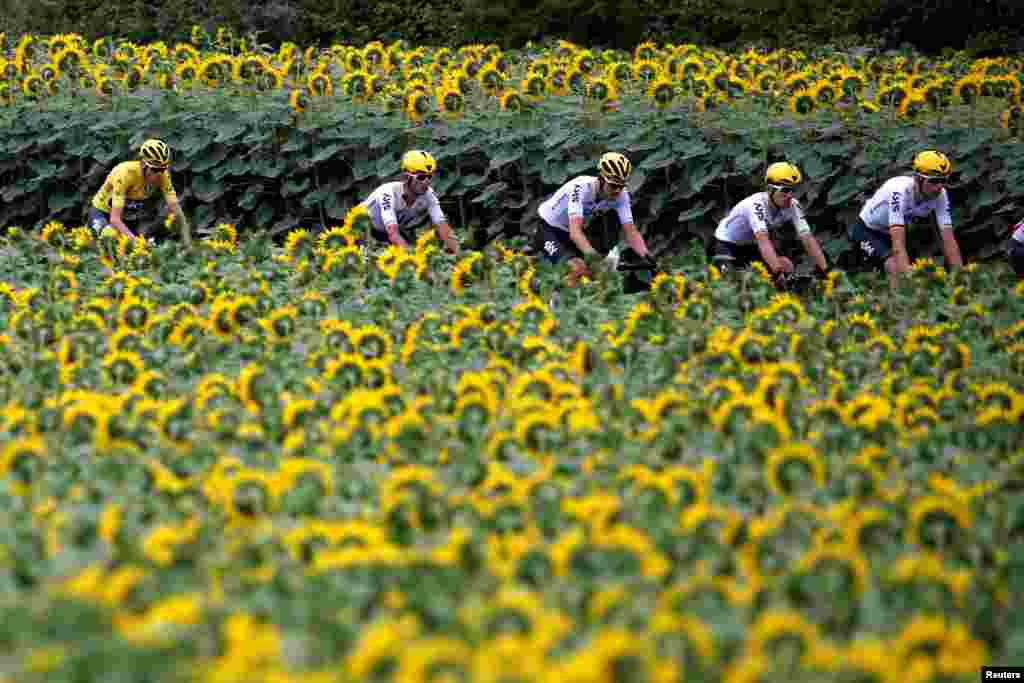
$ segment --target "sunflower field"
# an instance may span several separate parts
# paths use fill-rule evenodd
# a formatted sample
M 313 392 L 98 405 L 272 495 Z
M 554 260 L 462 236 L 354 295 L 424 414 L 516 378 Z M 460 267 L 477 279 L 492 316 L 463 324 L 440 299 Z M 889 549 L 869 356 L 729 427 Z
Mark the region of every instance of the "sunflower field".
M 808 297 L 776 293 L 764 270 L 733 279 L 705 269 L 699 254 L 679 254 L 645 294 L 625 294 L 613 280 L 561 290 L 561 274 L 499 244 L 458 257 L 442 254 L 431 231 L 413 249 L 368 254 L 359 243 L 367 216 L 354 210 L 344 225 L 319 234 L 294 229 L 280 248 L 224 222 L 189 250 L 169 241 L 157 245 L 52 222 L 38 234 L 12 227 L 3 233 L 0 356 L 0 681 L 77 681 L 335 682 L 362 681 L 822 681 L 927 682 L 976 680 L 981 665 L 1019 662 L 1024 646 L 1019 597 L 1024 589 L 1024 447 L 1024 285 L 1007 285 L 1008 270 L 974 265 L 952 273 L 923 258 L 895 298 L 879 276 L 833 274 Z
M 297 227 L 327 230 L 378 185 L 396 175 L 401 152 L 413 146 L 431 150 L 441 165 L 434 185 L 447 214 L 467 232 L 487 228 L 511 231 L 566 179 L 593 168 L 594 159 L 607 148 L 623 151 L 638 170 L 629 183 L 638 221 L 653 234 L 703 233 L 738 200 L 758 187 L 765 163 L 784 156 L 800 166 L 809 182 L 802 204 L 819 233 L 841 237 L 840 230 L 884 179 L 905 171 L 920 148 L 940 148 L 955 162 L 956 180 L 950 190 L 961 245 L 970 259 L 994 256 L 1024 201 L 1020 57 L 973 59 L 960 52 L 941 59 L 914 54 L 869 54 L 790 50 L 729 52 L 700 46 L 644 43 L 631 52 L 591 49 L 563 41 L 506 52 L 493 45 L 435 48 L 404 43 L 271 48 L 222 28 L 211 35 L 196 26 L 190 42 L 137 44 L 108 37 L 89 43 L 76 34 L 0 36 L 0 225 L 81 224 L 83 209 L 116 161 L 131 157 L 142 139 L 158 136 L 175 151 L 174 182 L 195 224 L 208 232 L 224 221 L 281 237 Z
M 1024 290 L 1003 266 L 976 263 L 996 254 L 1024 199 L 1019 60 L 725 51 L 691 45 L 640 45 L 634 52 L 596 51 L 568 43 L 504 53 L 494 46 L 431 48 L 403 44 L 269 49 L 256 41 L 195 30 L 191 43 L 138 45 L 109 38 L 0 36 L 0 621 L 0 682 L 409 683 L 769 682 L 928 683 L 977 680 L 981 665 L 1019 664 L 1024 656 L 1024 437 Z M 459 235 L 517 222 L 568 177 L 592 170 L 596 151 L 620 149 L 632 158 L 635 214 L 651 242 L 707 233 L 717 217 L 759 184 L 766 160 L 785 157 L 799 164 L 807 181 L 802 201 L 830 256 L 844 248 L 840 228 L 882 180 L 904 169 L 923 144 L 942 148 L 955 161 L 954 218 L 969 266 L 947 273 L 924 249 L 894 293 L 880 275 L 834 272 L 804 295 L 778 294 L 763 269 L 724 278 L 696 251 L 675 250 L 647 293 L 626 293 L 617 278 L 564 289 L 563 274 L 500 242 L 451 257 L 427 231 L 411 249 L 368 250 L 362 197 L 396 172 L 404 149 L 429 148 L 442 166 L 433 184 Z M 173 180 L 201 235 L 194 244 L 129 239 L 82 228 L 82 209 L 110 169 L 147 137 L 162 137 L 174 148 Z

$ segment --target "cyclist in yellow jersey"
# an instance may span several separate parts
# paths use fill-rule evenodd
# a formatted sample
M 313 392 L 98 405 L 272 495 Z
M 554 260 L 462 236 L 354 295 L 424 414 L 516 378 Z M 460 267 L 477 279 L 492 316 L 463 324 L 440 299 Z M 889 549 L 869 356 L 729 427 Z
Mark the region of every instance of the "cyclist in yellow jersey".
M 137 237 L 129 226 L 137 222 L 147 201 L 154 197 L 158 187 L 170 210 L 181 224 L 183 237 L 186 243 L 190 242 L 190 227 L 180 208 L 168 169 L 171 160 L 169 147 L 160 140 L 150 139 L 141 144 L 139 160 L 122 162 L 113 169 L 91 202 L 88 215 L 88 226 L 99 233 L 108 225 L 131 238 Z

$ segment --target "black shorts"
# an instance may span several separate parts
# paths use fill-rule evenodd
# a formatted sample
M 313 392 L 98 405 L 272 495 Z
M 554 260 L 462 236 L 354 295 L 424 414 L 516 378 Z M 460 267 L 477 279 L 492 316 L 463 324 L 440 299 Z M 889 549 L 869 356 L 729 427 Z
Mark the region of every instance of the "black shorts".
M 710 262 L 722 272 L 730 269 L 735 270 L 749 267 L 754 262 L 764 262 L 757 244 L 738 244 L 724 241 L 713 237 L 710 250 Z
M 410 247 L 416 245 L 416 236 L 415 229 L 410 227 L 402 228 L 400 227 L 398 232 Z M 371 230 L 371 236 L 379 242 L 387 244 L 391 243 L 386 230 L 380 229 L 373 227 Z
M 534 242 L 534 251 L 552 264 L 557 264 L 564 258 L 583 258 L 583 253 L 570 238 L 568 231 L 559 229 L 543 223 L 535 233 Z
M 1024 278 L 1024 243 L 1018 241 L 1011 238 L 1007 250 L 1007 256 L 1011 266 L 1018 277 Z
M 86 226 L 98 235 L 106 227 L 111 225 L 110 220 L 110 214 L 90 206 L 87 216 Z M 122 214 L 122 221 L 128 229 L 137 234 L 136 225 L 137 221 L 131 216 Z
M 877 269 L 884 270 L 885 263 L 892 251 L 892 243 L 891 238 L 888 234 L 868 228 L 860 219 L 848 227 L 847 232 L 849 238 L 864 260 Z

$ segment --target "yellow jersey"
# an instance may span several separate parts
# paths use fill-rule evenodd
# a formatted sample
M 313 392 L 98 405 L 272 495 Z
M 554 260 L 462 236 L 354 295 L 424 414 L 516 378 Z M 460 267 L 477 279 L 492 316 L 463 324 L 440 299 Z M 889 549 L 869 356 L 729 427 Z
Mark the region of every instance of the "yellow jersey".
M 146 201 L 155 196 L 156 187 L 146 184 L 143 177 L 141 161 L 127 161 L 119 164 L 110 172 L 103 185 L 92 200 L 92 207 L 109 214 L 114 207 L 120 207 L 124 213 L 133 213 L 141 209 Z M 165 171 L 161 173 L 160 191 L 167 202 L 176 201 L 176 193 L 173 187 L 169 171 Z

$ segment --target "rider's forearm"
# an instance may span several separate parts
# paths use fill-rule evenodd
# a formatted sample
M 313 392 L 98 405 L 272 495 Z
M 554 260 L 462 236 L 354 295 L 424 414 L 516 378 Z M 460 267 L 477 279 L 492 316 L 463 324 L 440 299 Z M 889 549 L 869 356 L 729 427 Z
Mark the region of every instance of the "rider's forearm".
M 905 238 L 905 228 L 901 225 L 892 225 L 889 230 L 892 243 L 892 247 L 894 255 L 901 256 L 906 258 L 907 254 Z
M 175 201 L 169 203 L 169 209 L 174 216 L 180 227 L 183 241 L 186 247 L 191 245 L 191 226 L 182 209 L 179 203 Z
M 779 272 L 781 265 L 772 242 L 766 233 L 758 233 L 756 236 L 757 243 L 761 256 L 773 274 Z
M 946 262 L 949 267 L 960 267 L 963 265 L 961 253 L 955 236 L 951 227 L 946 227 L 941 230 L 942 236 L 943 248 Z
M 819 244 L 813 235 L 808 235 L 803 238 L 804 246 L 807 252 L 812 258 L 817 266 L 818 270 L 825 271 L 828 266 L 823 252 Z
M 458 251 L 458 243 L 450 226 L 447 222 L 437 225 L 438 232 L 441 238 L 449 249 L 453 252 Z
M 630 223 L 623 226 L 623 230 L 629 245 L 639 256 L 644 257 L 649 256 L 649 251 L 641 234 L 634 224 Z
M 387 235 L 392 244 L 399 246 L 403 248 L 408 248 L 408 245 L 399 232 L 397 224 L 390 224 L 386 226 Z
M 570 218 L 569 236 L 573 243 L 582 251 L 584 255 L 597 255 L 597 251 L 593 247 L 583 232 L 583 222 L 581 218 Z
M 134 233 L 130 230 L 124 222 L 120 211 L 112 211 L 110 218 L 110 225 L 120 232 L 130 237 L 135 237 Z

